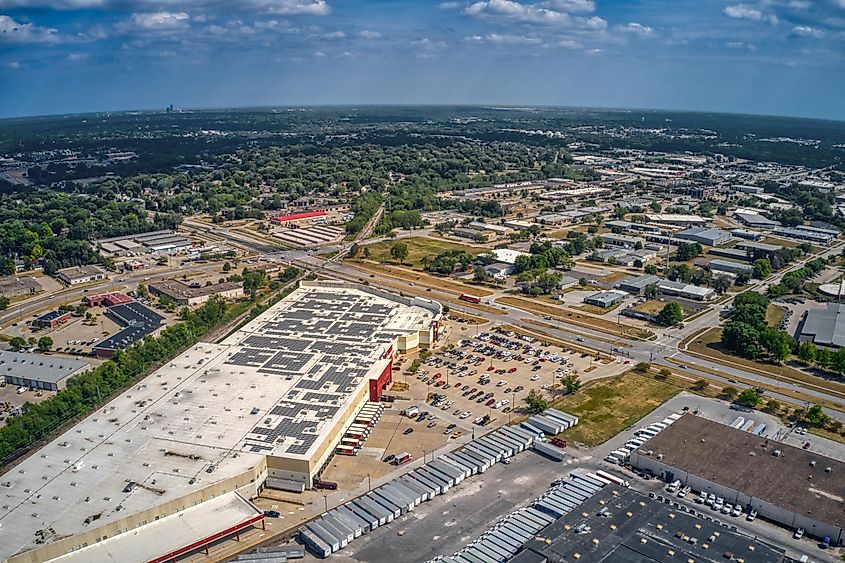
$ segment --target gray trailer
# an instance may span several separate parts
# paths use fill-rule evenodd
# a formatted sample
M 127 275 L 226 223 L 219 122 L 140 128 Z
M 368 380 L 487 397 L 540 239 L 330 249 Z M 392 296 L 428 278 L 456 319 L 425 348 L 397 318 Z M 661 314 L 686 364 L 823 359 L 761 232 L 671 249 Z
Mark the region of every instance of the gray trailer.
M 497 563 L 495 560 L 487 556 L 478 550 L 473 547 L 467 547 L 463 553 L 465 557 L 470 558 L 470 561 L 481 563 Z
M 435 495 L 433 490 L 419 482 L 407 476 L 403 475 L 397 481 L 407 488 L 419 494 L 421 498 L 421 503 L 432 499 Z
M 509 544 L 503 541 L 500 535 L 494 532 L 489 534 L 484 539 L 489 542 L 493 545 L 497 547 L 499 553 L 508 555 L 512 555 L 516 550 Z
M 470 477 L 473 473 L 472 468 L 464 465 L 445 456 L 445 455 L 437 458 L 436 461 L 446 464 L 446 465 L 455 469 L 460 472 L 462 476 L 462 480 Z
M 523 440 L 516 439 L 511 435 L 502 431 L 497 431 L 490 435 L 491 437 L 503 442 L 509 445 L 514 449 L 514 453 L 520 453 L 527 447 Z
M 338 538 L 340 539 L 341 549 L 354 540 L 354 532 L 343 523 L 337 520 L 334 516 L 329 513 L 324 513 L 319 520 L 319 524 Z
M 464 458 L 462 460 L 453 452 L 442 455 L 439 459 L 455 466 L 464 471 L 468 476 L 472 476 L 478 473 L 478 468 L 476 464 L 470 462 Z
M 383 485 L 382 487 L 376 489 L 372 492 L 376 497 L 380 497 L 388 507 L 391 505 L 399 509 L 400 515 L 407 513 L 411 509 L 410 502 L 399 497 Z
M 316 555 L 321 558 L 328 557 L 332 552 L 331 547 L 324 541 L 310 530 L 305 527 L 299 530 L 299 538 L 306 547 Z
M 455 452 L 456 455 L 464 457 L 478 464 L 478 473 L 483 473 L 492 466 L 492 460 L 482 456 L 478 453 L 472 450 L 463 448 Z
M 442 494 L 444 493 L 454 486 L 454 479 L 446 476 L 438 472 L 433 470 L 427 466 L 424 466 L 416 470 L 416 473 L 436 483 L 440 484 Z
M 504 457 L 504 453 L 496 448 L 488 444 L 483 443 L 479 439 L 469 443 L 466 447 L 478 450 L 481 453 L 483 453 L 492 458 L 495 462 L 499 462 Z
M 344 505 L 347 509 L 354 513 L 358 518 L 366 522 L 369 526 L 369 531 L 373 531 L 380 526 L 379 517 L 371 514 L 363 507 L 357 504 L 352 500 Z
M 463 478 L 463 473 L 459 471 L 455 468 L 447 465 L 437 460 L 430 462 L 424 467 L 428 470 L 434 473 L 438 473 L 446 477 L 451 478 L 453 485 L 458 484 Z
M 565 453 L 563 449 L 551 445 L 544 442 L 535 442 L 533 449 L 539 453 L 544 455 L 556 461 L 562 461 L 565 457 Z
M 475 442 L 470 442 L 464 446 L 464 450 L 472 453 L 480 457 L 488 462 L 491 466 L 498 461 L 497 456 L 492 452 L 485 448 L 483 448 Z
M 483 470 L 483 465 L 480 460 L 473 459 L 463 453 L 455 451 L 445 455 L 444 458 L 455 463 L 458 463 L 470 469 L 471 475 L 475 475 L 481 473 Z
M 442 485 L 438 482 L 433 481 L 427 476 L 422 474 L 418 471 L 414 470 L 416 471 L 408 472 L 407 476 L 425 486 L 433 490 L 435 495 L 439 495 L 443 493 Z
M 521 541 L 518 540 L 510 534 L 502 531 L 501 527 L 497 527 L 492 532 L 496 537 L 497 541 L 511 547 L 515 551 L 519 549 L 523 545 Z
M 394 519 L 393 511 L 389 510 L 377 503 L 370 496 L 362 496 L 352 501 L 352 502 L 363 509 L 374 517 L 378 518 L 379 525 L 384 525 L 390 522 Z
M 570 421 L 569 427 L 576 426 L 579 422 L 579 418 L 576 416 L 553 408 L 549 408 L 543 413 L 546 415 L 552 415 L 556 417 L 561 419 Z
M 513 450 L 511 447 L 501 443 L 497 440 L 492 439 L 490 436 L 486 436 L 478 440 L 479 444 L 485 445 L 491 448 L 495 451 L 500 452 L 503 458 L 507 457 L 511 457 L 513 454 Z
M 406 511 L 412 511 L 416 506 L 416 502 L 417 496 L 406 492 L 396 487 L 394 480 L 376 489 L 382 494 L 391 496 L 390 497 L 398 502 L 402 503 L 403 513 Z
M 529 423 L 543 431 L 546 434 L 551 435 L 555 435 L 562 431 L 563 427 L 561 423 L 540 415 L 535 415 L 529 418 Z
M 415 507 L 427 499 L 427 494 L 408 486 L 400 479 L 395 479 L 390 483 L 392 486 L 412 499 Z
M 488 440 L 501 444 L 511 450 L 511 456 L 515 455 L 521 452 L 524 448 L 522 444 L 514 441 L 508 437 L 500 434 L 495 433 L 488 436 Z
M 393 520 L 401 515 L 401 511 L 398 506 L 395 506 L 391 503 L 379 495 L 376 494 L 376 491 L 370 491 L 364 498 L 368 499 L 378 507 L 380 507 L 389 513 L 388 518 L 388 522 L 392 522 Z
M 520 427 L 532 433 L 536 437 L 544 436 L 545 432 L 532 424 L 531 424 L 530 420 L 520 423 Z
M 472 547 L 477 550 L 481 553 L 486 557 L 491 560 L 498 563 L 505 559 L 499 555 L 494 548 L 487 544 L 483 541 L 476 541 Z
M 442 489 L 444 493 L 454 486 L 454 478 L 446 475 L 426 465 L 416 470 L 424 476 L 441 484 Z
M 512 426 L 507 426 L 502 428 L 502 430 L 516 434 L 525 437 L 533 442 L 538 436 L 537 432 L 532 431 L 519 425 L 514 425 Z
M 340 540 L 337 538 L 325 528 L 317 521 L 313 521 L 305 525 L 308 530 L 318 537 L 329 547 L 329 553 L 333 553 L 341 549 Z
M 369 525 L 364 523 L 356 517 L 349 511 L 343 508 L 340 508 L 330 511 L 330 514 L 336 518 L 339 522 L 344 524 L 353 531 L 354 539 L 359 537 L 368 531 Z
M 509 437 L 513 440 L 523 444 L 523 450 L 531 446 L 535 438 L 529 433 L 516 427 L 503 427 L 497 432 Z
M 528 517 L 534 519 L 538 524 L 544 527 L 554 522 L 554 518 L 530 506 L 524 509 L 524 514 Z

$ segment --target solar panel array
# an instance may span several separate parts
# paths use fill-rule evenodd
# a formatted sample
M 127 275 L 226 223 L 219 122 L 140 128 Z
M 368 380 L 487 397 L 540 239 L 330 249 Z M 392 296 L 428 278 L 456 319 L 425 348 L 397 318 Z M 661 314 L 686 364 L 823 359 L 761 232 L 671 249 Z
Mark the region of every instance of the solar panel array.
M 242 341 L 243 348 L 228 358 L 227 364 L 252 368 L 269 376 L 296 380 L 287 394 L 267 413 L 261 413 L 261 420 L 246 436 L 246 449 L 255 453 L 276 451 L 292 454 L 306 454 L 317 439 L 322 423 L 333 418 L 344 404 L 348 395 L 356 390 L 378 356 L 402 331 L 385 329 L 399 308 L 369 294 L 328 292 L 314 287 Z

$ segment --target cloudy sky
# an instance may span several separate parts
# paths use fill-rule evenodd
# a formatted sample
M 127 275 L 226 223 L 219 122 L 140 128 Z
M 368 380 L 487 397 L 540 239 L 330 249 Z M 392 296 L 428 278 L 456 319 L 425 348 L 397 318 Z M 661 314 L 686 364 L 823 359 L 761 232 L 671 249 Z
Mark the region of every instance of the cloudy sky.
M 0 116 L 166 107 L 216 107 L 303 104 L 379 104 L 430 103 L 600 106 L 708 110 L 845 119 L 845 0 L 465 0 L 437 2 L 426 0 L 0 0 Z

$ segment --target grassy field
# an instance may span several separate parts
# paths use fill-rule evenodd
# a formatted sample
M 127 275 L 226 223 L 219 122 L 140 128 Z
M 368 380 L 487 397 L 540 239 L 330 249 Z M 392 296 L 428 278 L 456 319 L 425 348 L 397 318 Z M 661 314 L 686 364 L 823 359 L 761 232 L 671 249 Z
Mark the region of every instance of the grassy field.
M 773 304 L 769 304 L 766 313 L 766 321 L 768 325 L 774 327 L 778 327 L 782 321 L 785 315 L 786 310 L 782 307 Z
M 390 278 L 403 281 L 408 283 L 458 295 L 466 293 L 482 297 L 491 296 L 493 292 L 476 285 L 470 285 L 451 278 L 435 276 L 401 267 L 376 264 L 365 262 L 352 262 L 348 264 L 356 268 L 377 276 L 381 279 Z
M 365 246 L 370 250 L 370 260 L 389 263 L 398 264 L 390 255 L 390 249 L 397 242 L 401 241 L 408 245 L 409 254 L 404 263 L 416 269 L 422 269 L 420 262 L 424 257 L 433 258 L 439 254 L 452 250 L 465 251 L 474 256 L 476 256 L 488 250 L 483 247 L 466 245 L 456 242 L 440 239 L 425 237 L 415 237 L 387 240 Z
M 658 300 L 650 300 L 636 304 L 633 308 L 633 310 L 652 315 L 657 315 L 664 307 L 668 301 L 666 302 Z M 685 319 L 695 313 L 694 309 L 682 306 L 683 313 Z
M 632 425 L 679 392 L 680 388 L 671 384 L 630 372 L 621 376 L 609 379 L 596 380 L 587 384 L 578 392 L 555 402 L 554 407 L 579 417 L 579 424 L 560 435 L 565 439 L 591 446 L 600 444 Z

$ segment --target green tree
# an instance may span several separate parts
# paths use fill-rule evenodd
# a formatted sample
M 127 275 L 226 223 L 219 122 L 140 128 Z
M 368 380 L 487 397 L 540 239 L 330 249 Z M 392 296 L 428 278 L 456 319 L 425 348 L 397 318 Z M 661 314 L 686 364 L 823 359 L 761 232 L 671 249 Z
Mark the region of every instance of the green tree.
M 226 263 L 225 261 L 222 267 L 223 272 L 227 272 L 231 271 L 232 267 L 230 263 L 227 261 Z
M 692 389 L 701 392 L 705 392 L 710 384 L 704 379 L 697 379 L 693 384 Z
M 39 351 L 43 352 L 47 352 L 52 348 L 54 343 L 51 337 L 47 336 L 43 336 L 38 340 L 37 345 Z
M 667 302 L 658 314 L 655 321 L 664 326 L 675 326 L 681 322 L 684 317 L 683 310 L 677 302 Z
M 808 364 L 812 364 L 816 361 L 817 357 L 817 348 L 812 341 L 805 341 L 799 346 L 798 351 L 798 357 L 803 361 Z
M 737 389 L 731 386 L 723 387 L 721 395 L 725 398 L 731 401 L 737 395 L 738 391 Z
M 760 343 L 769 355 L 771 359 L 776 362 L 780 362 L 787 358 L 791 351 L 792 347 L 789 336 L 786 333 L 771 327 L 766 327 L 760 334 Z
M 577 391 L 581 388 L 581 381 L 578 375 L 571 373 L 560 378 L 561 383 L 568 395 Z
M 391 257 L 395 260 L 399 261 L 400 264 L 403 264 L 405 259 L 409 256 L 409 249 L 407 243 L 403 242 L 395 242 L 391 247 L 390 251 Z
M 657 266 L 653 264 L 650 264 L 645 266 L 644 271 L 645 274 L 653 275 L 657 274 L 659 270 Z
M 769 399 L 765 405 L 765 410 L 770 413 L 775 413 L 779 411 L 781 407 L 780 403 L 774 399 Z
M 4 311 L 4 310 L 8 309 L 9 306 L 11 301 L 9 297 L 5 296 L 0 296 L 0 311 Z
M 659 295 L 659 289 L 657 283 L 652 283 L 645 286 L 643 290 L 644 296 L 651 299 L 657 298 Z
M 18 351 L 22 349 L 27 346 L 27 342 L 25 338 L 17 336 L 10 339 L 9 343 L 13 350 Z
M 752 276 L 757 279 L 763 279 L 769 276 L 772 272 L 772 266 L 770 260 L 767 258 L 763 258 L 753 261 L 753 267 L 754 268 Z
M 809 408 L 803 417 L 805 421 L 814 426 L 823 426 L 830 418 L 823 412 L 823 408 L 819 405 L 814 405 Z
M 731 287 L 732 283 L 731 278 L 727 276 L 723 275 L 718 275 L 712 278 L 711 284 L 712 288 L 716 291 L 717 294 L 723 294 Z
M 535 414 L 541 413 L 549 407 L 548 400 L 543 397 L 540 393 L 532 389 L 527 396 L 523 399 L 527 406 L 530 413 Z
M 748 407 L 757 407 L 762 400 L 760 394 L 755 390 L 751 388 L 748 388 L 741 391 L 738 396 L 736 400 L 738 403 Z

